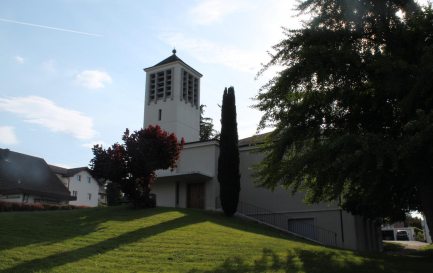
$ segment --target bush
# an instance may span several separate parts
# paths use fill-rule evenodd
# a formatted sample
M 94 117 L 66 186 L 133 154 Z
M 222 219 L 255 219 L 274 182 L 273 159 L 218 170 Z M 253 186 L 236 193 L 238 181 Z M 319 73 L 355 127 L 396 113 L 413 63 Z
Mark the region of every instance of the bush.
M 29 204 L 23 203 L 10 202 L 0 201 L 0 212 L 15 211 L 34 211 L 55 210 L 67 210 L 83 208 L 88 208 L 85 206 L 75 206 L 67 204 L 67 205 L 44 204 L 40 203 Z

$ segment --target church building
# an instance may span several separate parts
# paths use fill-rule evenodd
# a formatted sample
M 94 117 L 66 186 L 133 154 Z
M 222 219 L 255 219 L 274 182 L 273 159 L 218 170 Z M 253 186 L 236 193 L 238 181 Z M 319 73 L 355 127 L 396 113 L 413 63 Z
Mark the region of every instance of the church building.
M 219 210 L 219 183 L 217 179 L 219 144 L 216 140 L 200 141 L 199 133 L 200 125 L 200 97 L 207 94 L 200 89 L 200 80 L 203 75 L 180 59 L 173 49 L 173 54 L 155 65 L 144 69 L 146 73 L 145 101 L 144 110 L 144 129 L 150 125 L 158 125 L 163 129 L 171 133 L 175 133 L 179 140 L 182 136 L 186 142 L 180 156 L 177 166 L 173 171 L 163 170 L 157 172 L 157 179 L 152 188 L 152 192 L 156 194 L 157 206 L 214 210 Z M 257 145 L 261 140 L 261 136 L 253 136 L 239 141 L 241 183 L 240 200 L 238 208 L 239 214 L 259 222 L 316 242 L 321 244 L 350 249 L 369 251 L 377 251 L 381 249 L 380 227 L 377 222 L 358 216 L 353 215 L 343 210 L 335 203 L 305 204 L 301 193 L 292 196 L 288 191 L 282 188 L 278 188 L 273 191 L 255 186 L 252 176 L 252 166 L 260 162 L 263 158 L 263 154 L 257 152 Z

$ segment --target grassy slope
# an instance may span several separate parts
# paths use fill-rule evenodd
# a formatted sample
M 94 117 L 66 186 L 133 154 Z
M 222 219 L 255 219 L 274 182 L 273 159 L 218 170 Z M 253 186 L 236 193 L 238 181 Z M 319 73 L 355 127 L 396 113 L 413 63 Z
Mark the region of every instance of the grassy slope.
M 216 213 L 186 210 L 159 209 L 141 210 L 131 210 L 124 207 L 68 211 L 0 213 L 0 273 L 11 272 L 184 272 L 194 273 L 211 272 L 393 272 L 433 272 L 433 263 L 431 257 L 416 258 L 404 257 L 393 257 L 381 255 L 365 256 L 352 252 L 315 246 L 280 234 L 257 224 L 238 219 L 228 219 Z

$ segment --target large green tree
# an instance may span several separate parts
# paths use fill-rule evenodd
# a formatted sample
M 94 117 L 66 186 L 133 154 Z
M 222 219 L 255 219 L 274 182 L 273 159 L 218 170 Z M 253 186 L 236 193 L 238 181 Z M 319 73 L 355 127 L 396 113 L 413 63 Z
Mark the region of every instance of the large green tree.
M 183 138 L 179 144 L 177 137 L 164 131 L 158 125 L 130 133 L 127 128 L 122 138 L 123 144 L 116 143 L 107 149 L 103 149 L 103 146 L 95 145 L 92 150 L 95 157 L 91 160 L 90 167 L 94 175 L 98 178 L 108 180 L 120 186 L 121 190 L 136 208 L 143 207 L 150 207 L 155 206 L 155 200 L 151 198 L 150 193 L 152 184 L 156 179 L 155 171 L 159 169 L 166 169 L 175 167 L 184 143 Z
M 274 65 L 283 66 L 282 70 L 259 91 L 256 107 L 264 112 L 260 126 L 275 126 L 274 130 L 264 148 L 267 155 L 257 169 L 257 183 L 270 188 L 282 184 L 292 191 L 305 191 L 307 201 L 314 202 L 340 200 L 342 207 L 350 212 L 370 217 L 384 217 L 392 219 L 402 219 L 408 210 L 421 210 L 427 217 L 429 226 L 433 229 L 433 13 L 430 7 L 422 8 L 410 0 L 309 0 L 300 2 L 298 8 L 300 12 L 311 16 L 301 29 L 285 30 L 285 38 L 272 49 L 270 62 L 264 66 L 263 71 Z
M 239 161 L 238 136 L 237 130 L 236 111 L 235 96 L 234 87 L 224 89 L 221 114 L 220 151 L 218 161 L 218 180 L 220 184 L 220 197 L 222 209 L 227 216 L 231 216 L 236 212 L 239 200 L 240 184 Z

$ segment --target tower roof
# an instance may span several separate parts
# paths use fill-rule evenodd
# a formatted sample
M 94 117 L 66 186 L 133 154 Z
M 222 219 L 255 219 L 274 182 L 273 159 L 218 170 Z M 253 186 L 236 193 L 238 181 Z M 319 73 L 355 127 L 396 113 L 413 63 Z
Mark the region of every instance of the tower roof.
M 144 68 L 145 71 L 167 64 L 178 62 L 185 66 L 189 69 L 195 72 L 200 75 L 201 78 L 202 74 L 187 64 L 179 58 L 176 54 L 176 50 L 174 49 L 172 50 L 173 54 L 155 65 L 150 67 Z

